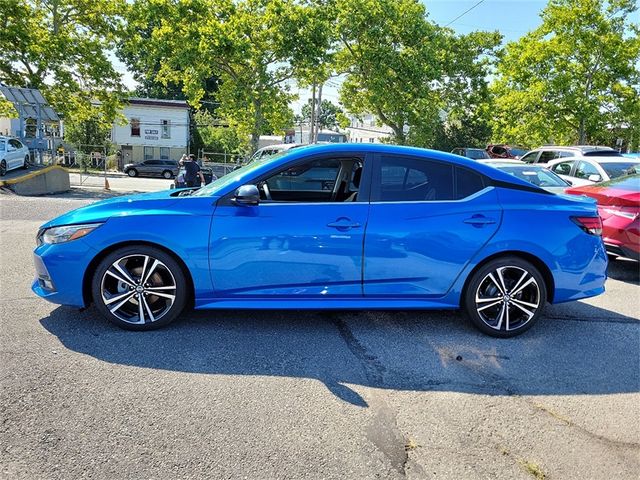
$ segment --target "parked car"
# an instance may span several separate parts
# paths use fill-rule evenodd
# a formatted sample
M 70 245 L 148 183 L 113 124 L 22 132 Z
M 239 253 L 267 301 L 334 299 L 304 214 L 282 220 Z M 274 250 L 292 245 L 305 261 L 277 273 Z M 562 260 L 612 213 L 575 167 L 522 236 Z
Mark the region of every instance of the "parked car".
M 4 176 L 8 171 L 19 168 L 29 168 L 29 150 L 20 140 L 13 138 L 4 136 L 0 136 L 0 176 Z
M 640 159 L 635 160 L 622 157 L 577 157 L 568 159 L 560 159 L 552 161 L 547 164 L 547 168 L 571 183 L 575 186 L 581 186 L 609 180 L 630 174 L 640 173 Z
M 488 145 L 486 150 L 490 158 L 519 159 L 529 151 L 521 147 L 516 147 L 504 144 L 500 144 L 498 145 Z
M 586 145 L 582 146 L 545 146 L 532 150 L 520 159 L 525 163 L 541 163 L 545 164 L 556 159 L 574 157 L 597 156 L 618 157 L 622 156 L 619 152 L 609 147 L 603 146 L 591 146 Z
M 177 175 L 179 169 L 178 162 L 173 160 L 146 160 L 139 163 L 126 164 L 123 169 L 124 173 L 131 177 L 142 176 L 149 176 L 154 177 L 158 176 L 170 179 Z
M 485 160 L 480 162 L 503 171 L 542 188 L 552 193 L 564 193 L 567 188 L 571 186 L 570 183 L 546 168 L 538 165 L 525 165 L 518 161 Z
M 479 148 L 470 148 L 461 147 L 453 149 L 451 153 L 473 159 L 477 160 L 480 159 L 487 159 L 491 158 L 487 152 L 483 149 Z
M 567 193 L 588 196 L 597 200 L 599 214 L 603 223 L 603 240 L 607 251 L 610 255 L 624 257 L 640 261 L 640 175 L 631 175 L 593 185 L 577 187 L 568 189 Z
M 246 163 L 250 163 L 276 154 L 285 152 L 305 145 L 303 144 L 290 143 L 286 144 L 279 144 L 266 146 L 259 149 L 252 155 Z
M 252 163 L 190 194 L 173 190 L 110 199 L 66 213 L 40 227 L 34 256 L 37 274 L 32 290 L 51 302 L 82 307 L 92 303 L 111 322 L 126 329 L 147 330 L 165 325 L 177 318 L 187 304 L 198 309 L 462 309 L 478 329 L 493 336 L 510 337 L 528 330 L 540 316 L 545 302 L 562 303 L 603 293 L 607 264 L 595 201 L 584 197 L 554 195 L 530 183 L 492 167 L 445 152 L 380 144 L 342 144 L 298 148 L 280 157 Z M 302 187 L 305 182 L 277 183 L 281 178 L 303 176 L 303 172 L 316 188 Z

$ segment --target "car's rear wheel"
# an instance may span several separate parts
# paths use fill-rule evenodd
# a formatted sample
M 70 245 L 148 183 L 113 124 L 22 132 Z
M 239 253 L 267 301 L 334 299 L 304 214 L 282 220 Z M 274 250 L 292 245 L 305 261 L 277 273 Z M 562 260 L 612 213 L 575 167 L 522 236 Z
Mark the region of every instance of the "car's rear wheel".
M 127 171 L 127 175 L 131 177 L 136 177 L 138 174 L 137 170 L 133 168 L 132 168 Z
M 7 161 L 4 160 L 0 161 L 0 176 L 4 176 L 6 174 L 7 170 L 6 162 Z
M 166 325 L 178 317 L 187 303 L 188 287 L 184 272 L 176 260 L 170 255 L 159 249 L 145 245 L 123 247 L 107 255 L 98 265 L 92 280 L 92 293 L 94 302 L 98 310 L 111 322 L 122 328 L 132 330 L 151 330 Z
M 168 170 L 167 170 L 163 172 L 162 176 L 166 179 L 171 179 L 173 176 L 172 172 Z
M 474 273 L 464 293 L 464 309 L 471 322 L 480 330 L 489 335 L 502 338 L 512 337 L 520 334 L 532 327 L 539 317 L 546 302 L 547 294 L 544 280 L 538 269 L 529 262 L 517 257 L 506 257 L 492 260 Z

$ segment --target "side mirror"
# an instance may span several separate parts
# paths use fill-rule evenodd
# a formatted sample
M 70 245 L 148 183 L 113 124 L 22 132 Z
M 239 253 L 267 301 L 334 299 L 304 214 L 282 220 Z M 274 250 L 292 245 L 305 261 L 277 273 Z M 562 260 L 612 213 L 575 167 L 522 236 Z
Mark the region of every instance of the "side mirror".
M 240 187 L 236 190 L 235 195 L 232 201 L 237 205 L 250 206 L 258 206 L 260 198 L 259 191 L 256 185 L 252 185 L 244 185 Z
M 601 177 L 601 176 L 597 174 L 593 174 L 588 176 L 588 180 L 592 182 L 600 182 L 602 178 Z

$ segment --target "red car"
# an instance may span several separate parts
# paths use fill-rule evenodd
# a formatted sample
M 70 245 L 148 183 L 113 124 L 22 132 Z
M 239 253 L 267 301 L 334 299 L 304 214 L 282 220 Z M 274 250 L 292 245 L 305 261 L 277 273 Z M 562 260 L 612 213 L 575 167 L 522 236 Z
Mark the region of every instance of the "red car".
M 602 236 L 607 252 L 612 255 L 630 258 L 640 262 L 640 175 L 632 175 L 617 178 L 611 181 L 584 186 L 568 188 L 565 193 L 589 196 L 597 200 L 599 214 L 602 219 L 603 229 Z
M 519 159 L 528 152 L 528 150 L 520 147 L 512 146 L 504 144 L 491 144 L 487 146 L 486 151 L 491 158 L 504 159 Z

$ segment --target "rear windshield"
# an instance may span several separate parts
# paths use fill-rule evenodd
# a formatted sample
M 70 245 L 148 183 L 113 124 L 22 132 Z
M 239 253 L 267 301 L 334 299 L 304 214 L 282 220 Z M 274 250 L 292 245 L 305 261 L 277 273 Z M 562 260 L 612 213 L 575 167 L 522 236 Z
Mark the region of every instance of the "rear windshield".
M 600 164 L 607 174 L 611 179 L 621 177 L 627 175 L 631 175 L 640 173 L 640 162 L 619 162 L 614 163 L 602 163 Z
M 588 151 L 584 153 L 583 152 L 583 156 L 597 156 L 616 157 L 620 157 L 624 156 L 620 153 L 614 150 L 595 150 L 593 151 Z
M 508 173 L 528 182 L 541 187 L 566 187 L 568 184 L 561 178 L 552 172 L 543 167 L 521 166 L 500 166 L 496 168 Z

